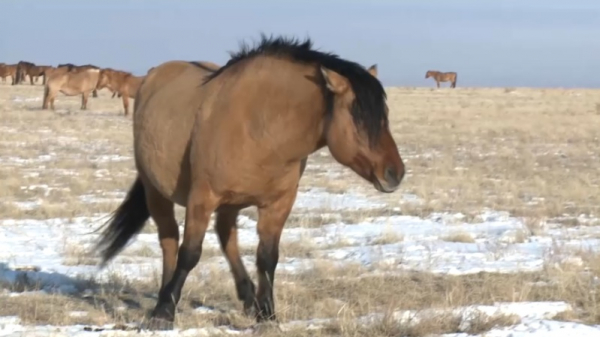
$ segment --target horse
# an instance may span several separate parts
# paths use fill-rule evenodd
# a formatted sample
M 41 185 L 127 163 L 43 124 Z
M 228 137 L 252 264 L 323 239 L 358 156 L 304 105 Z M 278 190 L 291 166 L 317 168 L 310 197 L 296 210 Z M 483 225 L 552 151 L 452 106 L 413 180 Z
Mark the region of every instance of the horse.
M 143 227 L 150 216 L 156 222 L 163 255 L 163 275 L 157 303 L 146 326 L 150 329 L 171 329 L 182 288 L 189 273 L 198 263 L 211 214 L 216 211 L 215 228 L 235 282 L 238 298 L 243 304 L 245 314 L 252 316 L 259 322 L 277 319 L 273 296 L 274 278 L 279 255 L 279 239 L 296 198 L 300 179 L 306 166 L 308 156 L 326 146 L 336 161 L 352 170 L 380 192 L 391 193 L 398 189 L 405 172 L 405 167 L 389 127 L 385 89 L 376 77 L 376 66 L 369 69 L 333 54 L 313 49 L 310 37 L 303 41 L 285 37 L 268 37 L 261 33 L 261 41 L 252 48 L 245 44 L 225 65 L 214 71 L 195 63 L 164 63 L 154 68 L 143 81 L 135 97 L 133 118 L 134 154 L 137 175 L 124 200 L 107 221 L 94 250 L 101 255 L 100 267 L 105 267 Z M 237 245 L 236 220 L 241 209 L 257 206 L 259 216 L 257 226 L 259 240 L 257 255 L 258 289 L 252 282 L 241 260 Z M 175 203 L 186 208 L 183 242 L 178 249 L 179 233 L 174 214 Z
M 433 70 L 429 70 L 426 74 L 425 78 L 433 77 L 436 82 L 438 89 L 440 86 L 440 82 L 451 82 L 451 88 L 456 88 L 457 74 L 456 72 L 441 72 Z
M 87 69 L 100 69 L 100 67 L 90 64 L 79 66 L 76 65 L 71 63 L 64 63 L 66 64 L 61 64 L 57 65 L 57 68 L 61 68 L 66 67 L 68 70 L 69 71 Z
M 113 99 L 116 97 L 121 98 L 122 96 L 117 90 L 113 90 L 111 87 L 105 86 L 104 88 L 108 89 L 112 94 L 111 98 Z M 103 71 L 108 70 L 115 71 L 117 71 L 111 68 L 102 68 L 100 72 L 99 78 L 99 82 L 100 84 L 102 73 Z M 97 86 L 96 90 L 100 90 L 103 88 L 98 88 L 98 83 Z
M 65 67 L 70 71 L 79 71 L 89 69 L 96 69 L 100 70 L 100 67 L 90 64 L 88 64 L 80 66 L 75 65 L 71 63 L 68 63 L 64 64 L 60 64 L 56 67 L 59 68 Z M 92 97 L 96 98 L 98 97 L 96 88 L 92 92 Z
M 87 102 L 89 94 L 95 90 L 98 81 L 99 69 L 90 68 L 73 71 L 69 71 L 67 67 L 61 67 L 51 71 L 44 88 L 44 93 L 42 109 L 48 109 L 48 105 L 50 104 L 51 109 L 54 110 L 54 100 L 58 92 L 60 92 L 67 96 L 82 95 L 82 101 L 81 110 L 87 110 Z
M 113 98 L 118 93 L 120 97 L 122 97 L 124 109 L 124 116 L 127 116 L 129 111 L 129 98 L 134 98 L 141 83 L 145 76 L 134 76 L 130 73 L 109 68 L 105 68 L 100 71 L 96 90 L 100 90 L 106 88 L 113 92 Z
M 16 85 L 22 83 L 25 79 L 25 77 L 28 73 L 30 69 L 31 68 L 35 66 L 35 64 L 30 62 L 25 61 L 21 61 L 17 63 L 16 71 L 16 75 L 17 76 L 13 77 L 12 85 Z
M 47 78 L 47 74 L 46 74 L 48 70 L 54 68 L 51 66 L 43 66 L 35 65 L 24 71 L 26 72 L 24 73 L 29 76 L 31 85 L 35 85 L 34 84 L 35 81 L 36 83 L 41 75 L 43 78 L 43 83 L 41 84 L 45 85 L 46 83 Z
M 16 77 L 16 73 L 17 65 L 15 64 L 10 64 L 12 65 L 6 64 L 2 64 L 4 65 L 0 65 L 0 78 L 2 78 L 2 82 L 6 82 L 6 77 L 11 77 L 11 78 L 13 82 Z

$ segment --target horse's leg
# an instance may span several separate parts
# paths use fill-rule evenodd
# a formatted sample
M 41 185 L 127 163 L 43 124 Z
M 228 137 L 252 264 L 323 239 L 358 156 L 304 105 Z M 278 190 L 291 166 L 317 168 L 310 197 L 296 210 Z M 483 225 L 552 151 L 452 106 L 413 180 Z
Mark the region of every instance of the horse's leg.
M 98 97 L 97 91 L 95 88 L 92 92 L 93 97 L 96 98 Z
M 116 96 L 117 92 L 118 91 L 113 91 L 113 93 L 111 97 L 112 98 L 114 98 Z
M 296 196 L 297 188 L 297 184 L 293 189 L 275 202 L 258 210 L 259 216 L 257 227 L 259 238 L 259 242 L 256 254 L 256 263 L 259 282 L 256 296 L 255 307 L 258 322 L 266 320 L 276 320 L 274 300 L 273 296 L 274 278 L 279 256 L 279 242 L 283 228 L 292 208 Z
M 82 101 L 81 110 L 85 110 L 87 109 L 87 105 L 89 94 L 89 92 L 85 91 L 82 94 Z
M 48 109 L 49 97 L 49 90 L 48 86 L 45 86 L 44 88 L 43 103 L 42 108 L 43 110 Z
M 186 217 L 183 241 L 179 249 L 176 269 L 170 282 L 160 291 L 158 301 L 155 308 L 152 313 L 151 318 L 150 328 L 155 329 L 164 327 L 164 323 L 166 320 L 166 327 L 171 329 L 175 314 L 175 309 L 180 299 L 183 286 L 190 271 L 196 266 L 200 259 L 202 248 L 202 244 L 211 215 L 216 208 L 218 201 L 213 196 L 208 186 L 204 186 L 192 185 L 186 207 Z
M 437 88 L 440 88 L 440 82 L 437 80 L 436 79 Z
M 228 262 L 235 281 L 236 289 L 239 300 L 244 302 L 244 311 L 246 315 L 256 315 L 253 311 L 254 307 L 255 286 L 248 274 L 245 268 L 238 249 L 237 232 L 237 226 L 236 222 L 239 211 L 226 209 L 218 212 L 216 218 L 215 227 L 220 241 L 221 247 L 225 255 Z
M 55 111 L 55 105 L 54 105 L 56 93 L 50 90 L 49 93 L 49 98 L 50 106 L 51 110 Z
M 124 116 L 126 116 L 128 115 L 129 103 L 129 96 L 128 92 L 125 92 L 122 96 L 122 100 L 124 108 Z
M 179 229 L 175 218 L 174 209 L 174 203 L 164 197 L 154 188 L 146 183 L 144 187 L 146 200 L 150 214 L 157 227 L 159 240 L 163 255 L 163 270 L 161 286 L 161 290 L 165 287 L 172 278 L 175 269 L 177 258 L 177 253 L 179 241 Z

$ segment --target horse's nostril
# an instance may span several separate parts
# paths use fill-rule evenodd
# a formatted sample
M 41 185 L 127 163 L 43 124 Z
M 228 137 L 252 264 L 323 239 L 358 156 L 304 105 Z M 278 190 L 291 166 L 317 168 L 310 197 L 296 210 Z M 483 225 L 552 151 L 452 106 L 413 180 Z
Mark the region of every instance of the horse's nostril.
M 386 181 L 389 185 L 394 186 L 398 185 L 399 183 L 398 175 L 395 167 L 391 166 L 389 166 L 385 169 L 384 176 L 384 177 Z

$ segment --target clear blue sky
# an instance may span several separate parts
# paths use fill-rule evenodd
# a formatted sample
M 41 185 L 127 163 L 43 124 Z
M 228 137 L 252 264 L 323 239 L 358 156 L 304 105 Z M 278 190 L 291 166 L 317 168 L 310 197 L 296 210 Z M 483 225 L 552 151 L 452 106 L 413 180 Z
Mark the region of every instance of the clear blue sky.
M 206 60 L 224 64 L 228 57 L 227 51 L 237 50 L 240 40 L 253 41 L 261 32 L 311 37 L 317 46 L 368 66 L 377 62 L 383 85 L 432 86 L 432 81 L 423 79 L 427 69 L 458 72 L 458 86 L 469 86 L 600 87 L 600 0 L 382 0 L 378 1 L 326 0 L 214 1 L 92 0 L 0 0 L 3 22 L 0 32 L 0 62 L 10 63 L 25 60 L 39 64 L 90 63 L 103 67 L 111 67 L 143 74 L 148 68 L 170 59 Z

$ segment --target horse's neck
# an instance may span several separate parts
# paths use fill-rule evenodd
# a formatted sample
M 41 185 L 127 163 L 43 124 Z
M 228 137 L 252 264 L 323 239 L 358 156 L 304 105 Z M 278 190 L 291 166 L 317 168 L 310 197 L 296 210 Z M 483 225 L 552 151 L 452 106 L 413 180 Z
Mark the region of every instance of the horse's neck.
M 318 118 L 321 112 L 310 112 L 298 106 L 296 110 L 289 110 L 283 113 L 275 109 L 267 109 L 252 115 L 251 119 L 257 119 L 261 122 L 248 121 L 242 122 L 249 126 L 256 124 L 258 128 L 249 132 L 257 132 L 258 147 L 265 148 L 270 148 L 280 156 L 285 153 L 285 161 L 296 161 L 306 157 L 325 146 L 324 129 L 325 124 L 322 118 Z

